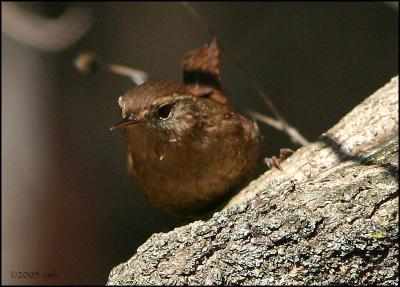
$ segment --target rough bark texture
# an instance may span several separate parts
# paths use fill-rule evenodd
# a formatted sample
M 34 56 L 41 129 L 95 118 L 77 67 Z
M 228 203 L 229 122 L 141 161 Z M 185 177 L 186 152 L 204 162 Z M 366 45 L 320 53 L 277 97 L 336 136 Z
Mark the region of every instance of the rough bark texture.
M 156 284 L 253 284 L 257 285 L 296 284 L 398 284 L 398 78 L 396 77 L 355 108 L 316 142 L 300 149 L 282 164 L 284 171 L 272 170 L 265 173 L 234 197 L 222 211 L 215 213 L 209 221 L 197 221 L 164 234 L 154 234 L 140 247 L 132 258 L 116 267 L 110 273 L 108 284 Z

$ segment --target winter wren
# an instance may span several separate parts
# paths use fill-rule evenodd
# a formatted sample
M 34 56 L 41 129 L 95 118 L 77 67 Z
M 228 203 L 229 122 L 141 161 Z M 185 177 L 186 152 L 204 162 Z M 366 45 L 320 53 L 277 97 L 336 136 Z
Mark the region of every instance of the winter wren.
M 151 81 L 135 87 L 119 98 L 118 103 L 122 110 L 122 120 L 113 126 L 111 130 L 123 128 L 128 144 L 128 171 L 136 184 L 151 204 L 167 212 L 181 216 L 190 216 L 202 213 L 215 204 L 219 202 L 240 185 L 247 182 L 251 174 L 260 162 L 260 149 L 261 137 L 257 125 L 252 121 L 234 112 L 226 96 L 220 87 L 219 50 L 216 40 L 186 54 L 183 60 L 183 85 L 166 81 Z

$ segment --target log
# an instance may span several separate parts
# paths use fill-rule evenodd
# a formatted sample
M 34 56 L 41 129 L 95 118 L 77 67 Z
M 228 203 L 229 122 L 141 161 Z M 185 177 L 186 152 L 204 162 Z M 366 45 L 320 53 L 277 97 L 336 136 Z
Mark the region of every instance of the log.
M 240 284 L 263 285 L 322 284 L 375 284 L 394 285 L 398 283 L 398 77 L 396 77 L 356 107 L 332 128 L 320 136 L 319 140 L 298 150 L 282 164 L 283 171 L 272 169 L 255 180 L 230 200 L 223 210 L 216 212 L 208 221 L 199 220 L 166 233 L 153 234 L 128 261 L 117 266 L 110 272 L 108 285 L 170 285 L 174 284 L 203 285 L 225 285 Z

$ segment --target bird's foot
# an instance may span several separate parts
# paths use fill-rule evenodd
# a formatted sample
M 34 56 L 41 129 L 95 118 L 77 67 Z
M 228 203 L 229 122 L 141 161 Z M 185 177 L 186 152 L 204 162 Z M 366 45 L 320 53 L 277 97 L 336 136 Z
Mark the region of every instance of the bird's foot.
M 280 154 L 279 158 L 276 158 L 275 156 L 264 158 L 264 161 L 271 170 L 274 167 L 282 171 L 282 169 L 280 165 L 280 163 L 289 157 L 293 152 L 291 149 L 286 148 L 282 148 L 281 150 L 280 148 Z

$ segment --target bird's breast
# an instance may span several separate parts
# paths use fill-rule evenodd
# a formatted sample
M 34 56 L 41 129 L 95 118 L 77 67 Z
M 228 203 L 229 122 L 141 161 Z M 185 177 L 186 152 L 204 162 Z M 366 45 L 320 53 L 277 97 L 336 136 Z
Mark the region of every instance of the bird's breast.
M 171 140 L 167 137 L 161 139 L 140 129 L 132 130 L 126 135 L 129 143 L 128 158 L 128 170 L 140 190 L 151 203 L 160 208 L 173 213 L 192 213 L 207 206 L 211 202 L 221 198 L 230 188 L 241 180 L 249 173 L 249 159 L 249 151 L 243 132 L 234 130 L 228 133 L 208 132 L 213 137 L 203 137 L 201 141 L 198 134 L 196 140 L 188 137 Z

